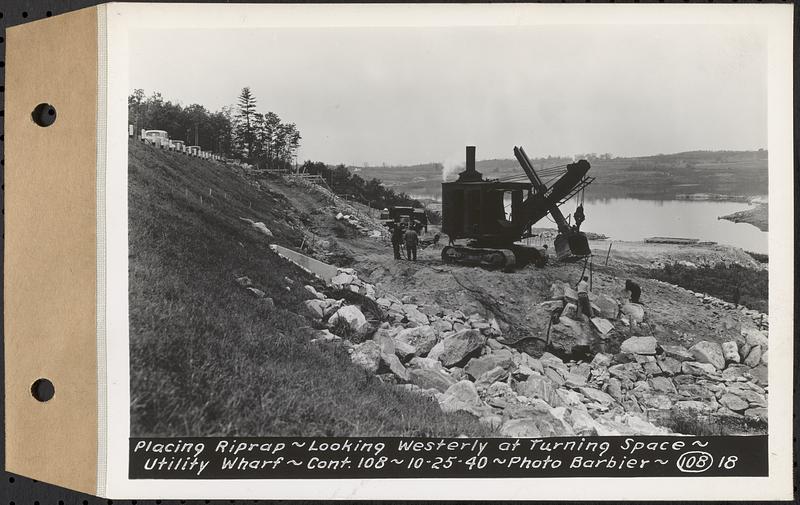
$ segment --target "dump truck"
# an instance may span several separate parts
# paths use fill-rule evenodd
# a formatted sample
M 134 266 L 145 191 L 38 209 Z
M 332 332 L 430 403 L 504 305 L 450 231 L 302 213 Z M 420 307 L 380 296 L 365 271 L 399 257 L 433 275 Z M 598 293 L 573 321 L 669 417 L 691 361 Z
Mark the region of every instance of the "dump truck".
M 485 179 L 475 166 L 475 146 L 466 146 L 466 167 L 455 182 L 442 182 L 442 231 L 449 237 L 450 243 L 441 250 L 444 263 L 456 263 L 494 269 L 510 270 L 531 263 L 542 267 L 547 260 L 543 250 L 518 242 L 533 236 L 532 226 L 549 214 L 558 227 L 558 234 L 554 242 L 557 259 L 564 261 L 585 257 L 591 254 L 586 235 L 579 230 L 583 215 L 582 206 L 574 224 L 570 224 L 558 208 L 595 180 L 587 175 L 591 165 L 585 160 L 543 170 L 539 175 L 522 147 L 514 147 L 514 154 L 525 175 L 512 176 L 501 179 Z M 469 242 L 462 246 L 456 242 L 465 239 Z

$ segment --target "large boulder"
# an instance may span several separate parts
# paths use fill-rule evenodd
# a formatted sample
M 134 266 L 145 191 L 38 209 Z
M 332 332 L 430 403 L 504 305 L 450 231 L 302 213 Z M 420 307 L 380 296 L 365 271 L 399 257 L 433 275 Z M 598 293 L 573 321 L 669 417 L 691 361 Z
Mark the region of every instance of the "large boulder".
M 644 309 L 641 304 L 627 303 L 622 306 L 621 310 L 624 315 L 626 315 L 631 322 L 639 323 L 644 320 Z
M 325 298 L 324 294 L 320 293 L 311 285 L 305 285 L 304 288 L 307 291 L 312 294 L 315 298 L 320 300 L 324 300 Z
M 329 326 L 333 327 L 342 321 L 348 325 L 350 329 L 358 333 L 367 323 L 365 316 L 357 306 L 353 305 L 348 305 L 340 308 L 331 316 L 328 322 Z
M 707 363 L 684 361 L 681 366 L 681 372 L 686 375 L 703 376 L 714 378 L 720 377 L 718 371 L 714 365 Z
M 681 370 L 681 362 L 669 356 L 665 356 L 657 362 L 659 366 L 663 373 L 670 376 L 679 374 Z
M 550 331 L 550 343 L 552 347 L 565 354 L 571 354 L 575 347 L 589 346 L 594 337 L 594 331 L 590 323 L 583 321 L 578 321 L 562 316 L 557 323 L 552 325 Z
M 408 372 L 410 382 L 424 389 L 436 389 L 443 393 L 451 386 L 457 382 L 445 372 L 427 369 L 409 369 Z
M 381 350 L 377 343 L 371 340 L 368 340 L 353 347 L 353 351 L 350 356 L 352 362 L 371 373 L 377 373 L 381 362 Z
M 606 319 L 599 317 L 592 317 L 591 322 L 594 327 L 601 335 L 605 335 L 610 332 L 614 328 L 613 324 Z
M 722 343 L 722 350 L 723 356 L 726 362 L 733 363 L 740 363 L 741 359 L 738 350 L 738 344 L 734 341 L 730 341 Z
M 542 437 L 562 436 L 574 436 L 574 432 L 567 419 L 567 411 L 566 407 L 552 407 L 543 401 L 538 399 L 531 399 L 527 403 L 511 406 L 505 409 L 503 413 L 506 418 L 519 420 L 526 419 L 532 420 Z
M 676 394 L 677 392 L 675 387 L 671 380 L 665 377 L 654 377 L 649 380 L 650 387 L 655 391 L 662 393 Z
M 725 359 L 720 344 L 709 341 L 700 341 L 689 349 L 697 362 L 711 364 L 718 370 L 724 369 L 725 365 Z
M 768 422 L 768 414 L 766 408 L 748 408 L 744 413 L 745 418 L 754 418 L 764 422 Z
M 533 418 L 523 418 L 521 419 L 512 419 L 505 422 L 500 428 L 500 435 L 504 437 L 525 438 L 538 438 L 542 436 L 538 426 Z
M 431 326 L 423 325 L 412 328 L 408 328 L 401 331 L 394 337 L 397 344 L 404 343 L 413 347 L 417 356 L 426 356 L 437 343 L 437 338 L 435 330 Z
M 331 279 L 330 284 L 336 288 L 341 289 L 345 288 L 357 280 L 356 276 L 348 273 L 340 272 L 335 276 Z
M 614 299 L 604 294 L 599 294 L 591 301 L 598 307 L 600 317 L 607 319 L 616 319 L 619 313 L 619 305 Z
M 382 366 L 387 368 L 397 377 L 404 382 L 408 382 L 410 378 L 408 371 L 403 365 L 395 354 L 391 353 L 391 354 L 385 352 L 380 355 Z
M 729 409 L 736 412 L 742 412 L 746 410 L 749 406 L 748 402 L 736 395 L 729 393 L 724 393 L 719 400 L 720 404 Z
M 303 301 L 305 307 L 305 311 L 308 316 L 315 320 L 319 321 L 323 319 L 325 313 L 325 309 L 327 305 L 323 300 L 318 299 L 313 299 Z
M 739 382 L 728 385 L 727 393 L 735 394 L 737 396 L 748 402 L 751 407 L 760 407 L 767 408 L 767 400 L 763 393 L 765 392 L 763 389 L 748 383 Z
M 570 417 L 572 424 L 572 428 L 576 435 L 581 436 L 597 436 L 597 430 L 594 421 L 587 411 L 578 409 L 573 409 L 570 413 Z
M 614 398 L 606 393 L 597 389 L 589 387 L 580 387 L 580 392 L 591 401 L 596 402 L 602 405 L 611 405 L 615 403 Z
M 492 414 L 491 408 L 483 403 L 473 383 L 467 380 L 463 380 L 454 384 L 447 389 L 442 396 L 439 401 L 440 408 L 445 412 L 453 412 L 461 410 L 471 413 L 477 417 L 481 417 Z
M 394 355 L 396 351 L 396 346 L 394 341 L 390 335 L 390 332 L 384 328 L 379 328 L 373 336 L 372 339 L 374 341 L 378 344 L 382 352 L 386 354 L 390 354 Z
M 486 338 L 477 330 L 470 329 L 457 332 L 447 337 L 435 345 L 428 355 L 432 358 L 438 359 L 445 367 L 456 366 L 466 361 L 471 357 L 478 352 L 485 342 Z
M 398 341 L 394 341 L 394 352 L 401 360 L 406 361 L 413 358 L 417 352 L 417 349 L 413 346 L 403 341 L 396 340 Z
M 498 366 L 486 372 L 479 376 L 475 382 L 475 386 L 484 387 L 503 380 L 507 378 L 510 373 L 502 367 Z
M 677 345 L 664 345 L 662 347 L 664 351 L 664 355 L 672 358 L 676 360 L 681 362 L 686 361 L 691 361 L 694 359 L 692 353 L 689 352 L 685 347 Z
M 499 350 L 478 358 L 471 359 L 467 364 L 465 368 L 466 373 L 471 377 L 476 380 L 485 373 L 498 366 L 507 369 L 513 364 L 511 351 L 505 350 Z
M 607 382 L 606 392 L 619 403 L 621 403 L 624 401 L 625 397 L 622 391 L 622 383 L 619 379 L 611 377 Z
M 408 363 L 408 368 L 442 371 L 443 367 L 441 363 L 437 360 L 431 358 L 425 357 L 412 357 Z
M 764 331 L 748 327 L 746 327 L 741 330 L 742 335 L 745 339 L 747 344 L 751 346 L 760 346 L 764 349 L 768 349 L 768 335 Z
M 538 338 L 543 343 L 545 338 L 552 313 L 537 305 L 535 305 L 530 308 L 528 315 L 531 319 L 526 319 L 525 332 L 519 331 L 510 332 L 506 331 L 500 336 L 496 337 L 499 342 L 508 345 L 513 345 L 529 339 Z M 551 331 L 551 337 L 555 337 L 555 332 Z M 454 324 L 454 330 L 458 325 Z
M 643 374 L 643 369 L 637 362 L 628 362 L 626 363 L 621 363 L 610 366 L 608 369 L 610 375 L 622 381 L 627 381 L 636 382 Z
M 643 337 L 631 337 L 625 340 L 621 345 L 620 352 L 627 353 L 645 355 L 654 355 L 656 352 L 657 342 L 655 337 L 649 336 Z
M 326 304 L 325 305 L 323 318 L 328 318 L 333 315 L 337 311 L 345 304 L 343 299 L 338 300 L 330 299 L 326 299 L 322 301 Z
M 268 237 L 273 237 L 273 234 L 269 228 L 262 222 L 254 222 L 251 226 L 256 230 Z
M 709 414 L 715 410 L 715 407 L 711 404 L 707 402 L 695 400 L 683 400 L 675 403 L 672 410 L 675 412 L 687 413 L 695 416 L 701 414 Z
M 752 368 L 758 366 L 761 361 L 762 355 L 762 349 L 760 345 L 755 345 L 750 349 L 749 353 L 745 359 L 744 362 L 746 365 Z
M 560 398 L 555 397 L 557 394 L 551 382 L 544 377 L 536 375 L 528 377 L 526 381 L 517 383 L 515 386 L 517 393 L 528 398 L 532 399 L 536 398 L 544 401 L 551 406 L 557 406 L 561 404 Z
M 668 410 L 672 408 L 673 404 L 667 395 L 661 394 L 656 394 L 652 395 L 643 395 L 642 402 L 646 407 L 659 410 Z
M 437 335 L 444 334 L 453 330 L 453 326 L 452 322 L 442 319 L 437 319 L 430 324 L 434 329 Z
M 722 373 L 722 379 L 725 381 L 748 380 L 750 368 L 745 364 L 729 364 L 726 368 Z
M 401 307 L 404 313 L 409 322 L 420 326 L 429 324 L 429 320 L 427 316 L 419 310 L 417 305 L 411 304 L 405 304 Z

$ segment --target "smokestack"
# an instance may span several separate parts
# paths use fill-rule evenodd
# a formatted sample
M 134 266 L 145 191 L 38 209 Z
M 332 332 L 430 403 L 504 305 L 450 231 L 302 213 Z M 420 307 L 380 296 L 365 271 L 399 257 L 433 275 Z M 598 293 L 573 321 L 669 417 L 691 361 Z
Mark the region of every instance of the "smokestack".
M 458 182 L 478 182 L 482 181 L 482 174 L 476 170 L 475 163 L 476 146 L 466 146 L 466 169 L 459 174 Z

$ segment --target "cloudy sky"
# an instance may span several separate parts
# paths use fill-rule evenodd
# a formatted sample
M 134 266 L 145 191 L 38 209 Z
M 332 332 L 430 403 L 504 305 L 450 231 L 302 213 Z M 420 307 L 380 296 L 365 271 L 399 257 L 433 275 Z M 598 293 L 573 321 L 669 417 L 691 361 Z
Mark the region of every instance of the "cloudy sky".
M 767 146 L 766 34 L 753 26 L 690 25 L 678 26 L 616 26 L 567 25 L 530 27 L 268 29 L 216 30 L 143 30 L 131 32 L 130 85 L 184 104 L 199 103 L 214 111 L 234 103 L 243 85 L 252 88 L 262 112 L 270 110 L 298 125 L 303 137 L 299 159 L 352 164 L 407 164 L 463 158 L 464 144 L 477 145 L 479 159 L 511 158 L 513 145 L 524 145 L 529 155 L 568 155 L 593 152 L 629 156 L 703 149 L 755 149 Z

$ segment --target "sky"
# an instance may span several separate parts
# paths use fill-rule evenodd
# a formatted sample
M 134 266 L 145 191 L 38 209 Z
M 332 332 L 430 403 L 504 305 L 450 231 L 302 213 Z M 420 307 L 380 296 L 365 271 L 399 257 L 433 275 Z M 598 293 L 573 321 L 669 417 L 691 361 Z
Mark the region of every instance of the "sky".
M 131 32 L 130 88 L 161 93 L 166 99 L 187 104 L 198 103 L 213 111 L 234 104 L 243 86 L 250 86 L 261 112 L 272 111 L 298 127 L 304 139 L 297 159 L 356 165 L 409 164 L 463 160 L 465 145 L 477 145 L 477 159 L 512 158 L 514 145 L 523 145 L 530 156 L 610 153 L 622 157 L 696 150 L 744 150 L 767 148 L 766 33 L 752 25 L 620 25 L 616 26 L 552 25 L 530 27 L 370 28 L 300 28 L 217 30 L 140 30 Z

